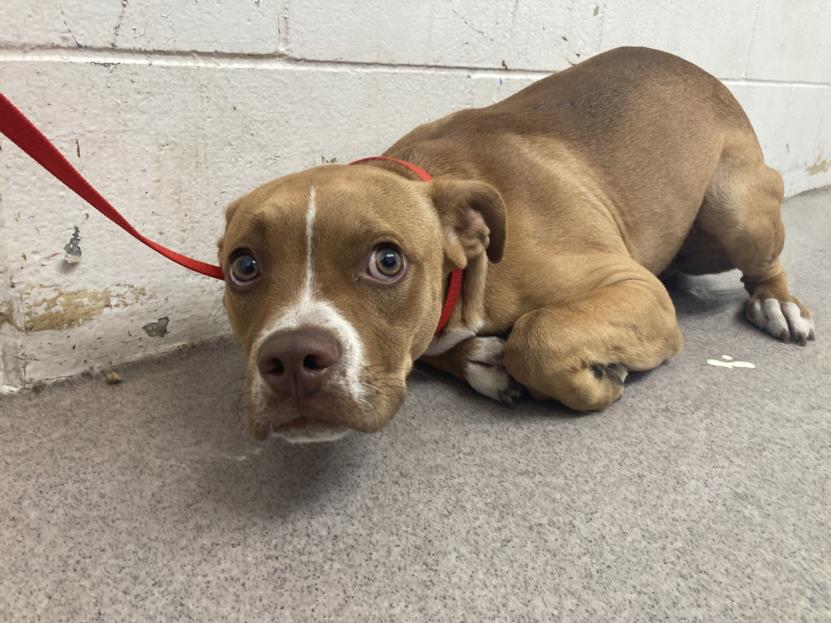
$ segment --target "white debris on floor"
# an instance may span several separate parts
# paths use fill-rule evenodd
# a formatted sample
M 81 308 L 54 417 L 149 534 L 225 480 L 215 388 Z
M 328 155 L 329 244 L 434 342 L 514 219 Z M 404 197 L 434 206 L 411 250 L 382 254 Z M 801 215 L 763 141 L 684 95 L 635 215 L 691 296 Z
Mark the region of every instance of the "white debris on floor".
M 745 361 L 739 361 L 728 355 L 722 355 L 720 359 L 707 359 L 707 364 L 717 367 L 732 368 L 749 368 L 754 369 L 757 367 L 753 363 Z

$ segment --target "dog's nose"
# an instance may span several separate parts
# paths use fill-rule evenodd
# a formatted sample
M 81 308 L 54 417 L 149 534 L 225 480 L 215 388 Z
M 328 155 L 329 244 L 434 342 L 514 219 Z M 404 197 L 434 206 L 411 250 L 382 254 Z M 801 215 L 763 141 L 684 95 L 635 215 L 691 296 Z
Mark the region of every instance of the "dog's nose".
M 319 391 L 331 375 L 332 369 L 339 360 L 341 355 L 339 343 L 330 333 L 309 327 L 293 330 L 281 331 L 268 338 L 262 345 L 257 356 L 257 365 L 262 378 L 268 387 L 276 394 L 282 396 L 293 396 L 298 399 Z

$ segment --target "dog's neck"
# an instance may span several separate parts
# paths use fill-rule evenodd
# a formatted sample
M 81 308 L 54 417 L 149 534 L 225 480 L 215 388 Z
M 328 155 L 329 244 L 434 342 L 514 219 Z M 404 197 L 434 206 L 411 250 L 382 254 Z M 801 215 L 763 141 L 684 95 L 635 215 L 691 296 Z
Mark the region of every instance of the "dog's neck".
M 443 331 L 434 338 L 426 354 L 435 355 L 444 352 L 463 340 L 476 335 L 485 324 L 485 293 L 489 262 L 485 253 L 470 259 L 465 267 L 460 294 L 453 313 Z M 463 179 L 476 179 L 476 173 L 467 167 L 453 166 L 453 158 L 444 151 L 440 157 L 431 156 L 429 151 L 411 148 L 398 152 L 391 150 L 383 155 L 410 162 L 426 170 L 433 178 L 442 177 L 451 177 Z M 379 167 L 408 179 L 417 180 L 418 176 L 412 171 L 394 162 L 380 160 L 365 163 L 369 165 Z M 450 272 L 455 266 L 445 261 L 443 293 L 447 291 Z
M 484 297 L 488 262 L 486 255 L 482 255 L 470 261 L 464 271 L 462 286 L 456 306 L 453 313 L 441 333 L 435 336 L 424 354 L 430 356 L 442 354 L 464 340 L 476 336 L 485 324 L 484 313 Z M 445 292 L 448 284 L 450 267 L 445 272 L 444 282 Z

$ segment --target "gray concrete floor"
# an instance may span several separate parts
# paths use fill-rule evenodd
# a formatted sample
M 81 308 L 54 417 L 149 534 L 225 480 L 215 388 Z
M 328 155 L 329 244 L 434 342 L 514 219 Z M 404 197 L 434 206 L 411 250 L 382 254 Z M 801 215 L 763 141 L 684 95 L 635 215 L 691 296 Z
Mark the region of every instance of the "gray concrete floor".
M 756 621 L 831 620 L 831 359 L 831 204 L 831 191 L 791 199 L 784 211 L 789 234 L 785 258 L 794 292 L 816 312 L 818 340 L 806 348 L 780 344 L 744 323 L 738 311 L 745 297 L 736 273 L 691 280 L 674 295 L 686 341 L 686 351 L 665 366 L 629 381 L 623 400 L 603 414 L 576 417 L 555 405 L 523 402 L 509 410 L 444 377 L 416 371 L 403 409 L 383 432 L 352 435 L 332 446 L 294 447 L 277 442 L 256 445 L 243 437 L 238 411 L 242 367 L 239 349 L 225 341 L 191 349 L 162 360 L 122 368 L 124 383 L 110 387 L 96 376 L 0 399 L 0 620 L 248 620 L 425 620 L 739 620 Z M 705 363 L 725 355 L 755 363 L 756 369 L 725 369 Z

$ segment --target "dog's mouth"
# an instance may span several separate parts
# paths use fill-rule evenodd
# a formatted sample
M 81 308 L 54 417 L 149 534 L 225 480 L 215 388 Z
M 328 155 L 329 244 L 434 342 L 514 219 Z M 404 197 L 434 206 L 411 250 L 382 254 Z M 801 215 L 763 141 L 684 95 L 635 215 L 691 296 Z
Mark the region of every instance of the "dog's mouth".
M 284 432 L 309 430 L 324 425 L 329 425 L 327 423 L 315 418 L 308 416 L 300 416 L 292 420 L 277 426 L 272 430 L 275 432 Z
M 247 431 L 253 439 L 262 441 L 271 436 L 275 436 L 291 441 L 326 441 L 339 438 L 348 431 L 373 432 L 382 428 L 394 414 L 403 399 L 406 386 L 405 379 L 383 382 L 376 380 L 365 383 L 367 390 L 365 394 L 355 397 L 337 386 L 325 388 L 318 392 L 300 397 L 280 397 L 271 392 L 258 375 L 250 374 L 246 390 L 245 421 Z
M 261 441 L 272 436 L 293 442 L 329 441 L 338 439 L 351 429 L 361 430 L 366 411 L 361 406 L 341 395 L 328 392 L 306 397 L 300 400 L 293 399 L 279 400 L 265 393 L 258 401 L 256 391 L 249 404 L 250 408 L 246 417 L 246 428 L 253 438 Z
M 300 416 L 290 421 L 272 428 L 273 435 L 293 443 L 327 442 L 339 439 L 351 430 L 347 427 L 307 416 Z

